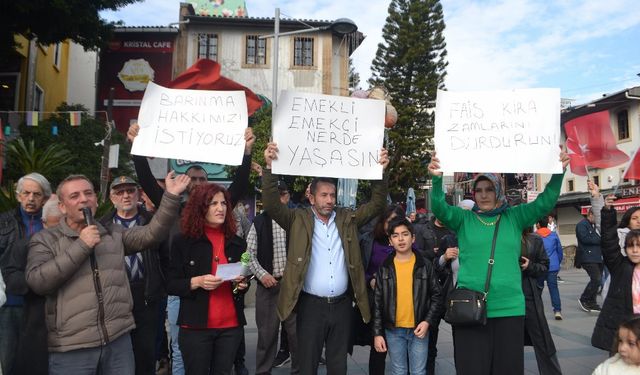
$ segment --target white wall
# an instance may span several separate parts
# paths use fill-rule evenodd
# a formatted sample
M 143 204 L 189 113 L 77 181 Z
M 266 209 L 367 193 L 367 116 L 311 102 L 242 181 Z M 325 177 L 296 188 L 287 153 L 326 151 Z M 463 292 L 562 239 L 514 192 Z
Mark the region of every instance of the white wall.
M 187 53 L 187 67 L 192 65 L 197 59 L 197 34 L 202 33 L 218 33 L 218 61 L 222 68 L 222 75 L 246 86 L 256 93 L 271 98 L 272 94 L 272 77 L 273 39 L 269 39 L 267 50 L 267 67 L 253 68 L 243 68 L 242 63 L 244 56 L 244 37 L 248 34 L 273 34 L 273 29 L 247 29 L 241 30 L 220 28 L 198 25 L 191 25 L 189 31 Z M 321 93 L 323 89 L 322 81 L 323 53 L 323 41 L 330 32 L 312 32 L 301 36 L 315 37 L 315 63 L 316 69 L 291 69 L 293 54 L 292 50 L 293 46 L 292 40 L 293 36 L 279 37 L 279 44 L 278 91 L 289 89 L 294 89 L 299 92 Z M 333 52 L 331 86 L 331 93 L 335 95 L 340 94 L 340 74 L 344 74 L 340 68 L 340 58 L 346 58 L 344 53 L 340 53 L 340 38 L 333 38 L 332 48 Z
M 67 103 L 72 104 L 82 104 L 88 109 L 90 113 L 94 113 L 96 98 L 96 77 L 97 51 L 84 51 L 83 47 L 70 41 L 69 46 L 69 67 L 68 76 Z

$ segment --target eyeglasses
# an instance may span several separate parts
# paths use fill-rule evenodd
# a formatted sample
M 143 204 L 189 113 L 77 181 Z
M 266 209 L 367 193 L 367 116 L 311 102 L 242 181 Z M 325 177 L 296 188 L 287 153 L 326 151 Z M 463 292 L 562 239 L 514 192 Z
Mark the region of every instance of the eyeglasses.
M 33 192 L 24 190 L 19 193 L 20 196 L 25 197 L 25 198 L 31 196 L 29 195 L 33 195 L 34 198 L 41 198 L 43 197 L 43 193 L 39 192 Z
M 125 192 L 130 195 L 134 194 L 137 190 L 137 188 L 133 187 L 129 187 L 131 188 L 127 188 L 114 191 L 113 194 L 117 196 L 122 196 Z

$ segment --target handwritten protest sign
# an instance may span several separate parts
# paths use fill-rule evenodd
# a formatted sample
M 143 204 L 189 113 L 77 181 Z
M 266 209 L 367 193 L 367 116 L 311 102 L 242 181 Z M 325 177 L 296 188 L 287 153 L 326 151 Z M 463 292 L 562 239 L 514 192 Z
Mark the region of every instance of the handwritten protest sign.
M 220 91 L 169 89 L 149 82 L 142 100 L 138 118 L 140 130 L 133 144 L 131 154 L 139 155 L 190 160 L 240 166 L 244 153 L 244 131 L 248 125 L 246 97 L 244 91 Z
M 559 155 L 561 141 L 560 134 L 560 98 L 558 89 L 526 89 L 518 90 L 462 92 L 438 91 L 436 106 L 435 131 L 435 147 L 444 173 L 455 172 L 558 173 L 562 171 Z
M 273 138 L 279 149 L 278 159 L 272 163 L 273 173 L 280 174 L 347 178 L 382 179 L 382 168 L 378 161 L 383 142 L 384 130 L 385 102 L 381 100 L 299 93 L 284 91 L 280 98 L 273 122 Z

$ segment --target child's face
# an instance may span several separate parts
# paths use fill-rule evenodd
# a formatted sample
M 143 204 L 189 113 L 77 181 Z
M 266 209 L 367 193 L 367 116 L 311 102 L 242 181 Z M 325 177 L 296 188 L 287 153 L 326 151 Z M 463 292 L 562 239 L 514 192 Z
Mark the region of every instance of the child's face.
M 640 238 L 636 237 L 632 241 L 630 245 L 626 246 L 625 250 L 626 250 L 628 258 L 632 263 L 636 264 L 640 263 Z
M 394 228 L 393 232 L 390 237 L 391 244 L 397 252 L 401 254 L 405 254 L 412 251 L 412 245 L 415 239 L 414 235 L 413 235 L 405 225 L 401 225 Z
M 619 329 L 618 337 L 619 339 L 618 348 L 618 352 L 625 363 L 631 365 L 640 366 L 640 344 L 638 341 L 638 339 L 631 330 L 623 327 Z

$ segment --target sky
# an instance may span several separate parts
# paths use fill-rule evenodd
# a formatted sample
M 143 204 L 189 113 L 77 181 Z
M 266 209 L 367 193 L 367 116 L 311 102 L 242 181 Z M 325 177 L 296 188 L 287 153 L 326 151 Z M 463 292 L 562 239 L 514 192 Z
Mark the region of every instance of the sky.
M 456 91 L 534 88 L 560 88 L 562 98 L 571 99 L 575 106 L 624 89 L 640 85 L 640 13 L 637 0 L 441 0 L 446 27 L 444 34 L 449 63 L 445 83 L 447 89 Z M 345 17 L 353 20 L 366 38 L 352 56 L 363 87 L 371 74 L 370 67 L 379 43 L 383 42 L 382 31 L 388 12 L 389 0 L 306 1 L 296 0 L 246 0 L 248 15 L 252 17 L 273 17 L 275 8 L 279 6 L 282 18 L 329 20 Z M 162 26 L 177 21 L 180 1 L 168 0 L 145 0 L 113 12 L 103 12 L 101 17 L 111 20 L 121 20 L 128 26 Z

